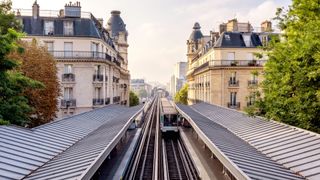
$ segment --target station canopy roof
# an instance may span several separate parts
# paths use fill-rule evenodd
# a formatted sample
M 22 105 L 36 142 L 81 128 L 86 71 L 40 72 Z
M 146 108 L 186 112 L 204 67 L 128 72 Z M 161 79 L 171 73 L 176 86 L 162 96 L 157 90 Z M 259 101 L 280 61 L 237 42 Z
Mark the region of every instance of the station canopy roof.
M 142 106 L 138 106 L 131 108 L 118 105 L 111 105 L 106 107 L 97 109 L 87 112 L 52 122 L 35 128 L 29 129 L 13 126 L 0 126 L 0 179 L 90 179 L 95 172 L 117 143 L 130 125 L 133 118 L 142 110 Z

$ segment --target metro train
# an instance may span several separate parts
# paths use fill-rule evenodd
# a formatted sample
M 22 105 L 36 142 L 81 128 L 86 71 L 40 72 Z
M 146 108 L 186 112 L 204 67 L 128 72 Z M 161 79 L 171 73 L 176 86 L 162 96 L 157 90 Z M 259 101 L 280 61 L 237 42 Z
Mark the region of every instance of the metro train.
M 171 131 L 178 132 L 178 113 L 177 111 L 171 102 L 166 98 L 161 98 L 160 101 L 160 127 L 162 132 L 166 132 Z

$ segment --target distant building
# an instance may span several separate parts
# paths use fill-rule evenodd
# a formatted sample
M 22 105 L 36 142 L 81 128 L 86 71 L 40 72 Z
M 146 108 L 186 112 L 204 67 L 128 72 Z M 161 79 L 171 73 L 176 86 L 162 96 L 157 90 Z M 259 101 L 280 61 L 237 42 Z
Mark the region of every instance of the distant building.
M 170 85 L 170 92 L 173 97 L 183 86 L 186 82 L 187 64 L 187 62 L 177 62 L 174 67 L 174 74 L 175 75 L 171 76 Z
M 23 26 L 23 30 L 26 34 L 24 40 L 29 41 L 35 39 L 41 44 L 47 46 L 49 52 L 53 55 L 57 62 L 58 71 L 57 75 L 59 79 L 61 87 L 61 95 L 59 98 L 59 108 L 58 117 L 61 117 L 88 111 L 94 108 L 116 103 L 118 104 L 129 105 L 129 86 L 130 74 L 128 70 L 127 48 L 128 48 L 127 38 L 128 34 L 124 23 L 120 16 L 120 11 L 113 11 L 105 29 L 103 26 L 103 20 L 95 18 L 91 13 L 86 13 L 81 11 L 81 7 L 79 2 L 66 4 L 64 10 L 56 11 L 41 11 L 39 6 L 36 1 L 32 7 L 32 11 L 24 10 L 18 10 L 17 17 Z
M 151 95 L 152 90 L 152 86 L 150 84 L 146 83 L 144 79 L 131 79 L 130 84 L 131 90 L 138 95 L 140 100 L 143 98 L 150 97 Z M 146 94 L 141 94 L 144 93 Z
M 195 23 L 191 34 L 187 42 L 187 51 L 188 63 L 187 80 L 189 85 L 188 96 L 188 103 L 193 104 L 199 102 L 205 102 L 219 105 L 235 109 L 242 109 L 253 104 L 255 100 L 253 92 L 257 86 L 263 79 L 262 73 L 264 64 L 267 60 L 266 57 L 259 58 L 255 56 L 255 53 L 259 53 L 263 51 L 260 47 L 268 44 L 270 33 L 272 35 L 271 22 L 267 21 L 262 23 L 262 27 L 259 32 L 255 32 L 250 23 L 239 23 L 236 18 L 220 25 L 220 32 L 210 32 L 210 35 L 204 36 L 201 31 L 200 23 Z M 258 74 L 257 76 L 254 72 Z

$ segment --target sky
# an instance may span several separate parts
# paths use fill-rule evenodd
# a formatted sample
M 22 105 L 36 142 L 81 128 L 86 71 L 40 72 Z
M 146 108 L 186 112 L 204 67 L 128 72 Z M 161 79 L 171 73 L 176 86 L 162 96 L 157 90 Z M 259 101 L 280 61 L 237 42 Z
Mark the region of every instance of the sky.
M 169 82 L 170 78 L 174 71 L 174 63 L 181 61 L 187 61 L 186 54 L 186 42 L 192 32 L 192 28 L 195 22 L 199 22 L 201 26 L 201 30 L 204 35 L 208 35 L 211 30 L 218 31 L 218 25 L 233 18 L 237 18 L 239 22 L 250 22 L 253 27 L 259 27 L 262 21 L 266 20 L 270 20 L 275 16 L 275 12 L 278 7 L 288 7 L 292 0 L 76 0 L 81 2 L 82 11 L 91 12 L 95 17 L 104 19 L 104 24 L 106 24 L 112 10 L 121 10 L 121 16 L 125 23 L 129 34 L 128 40 L 129 42 L 128 56 L 131 78 L 143 78 L 147 81 L 157 81 L 163 83 Z M 71 0 L 37 0 L 41 10 L 56 10 L 63 9 L 65 4 Z M 13 8 L 27 9 L 31 9 L 34 0 L 12 0 L 13 4 Z

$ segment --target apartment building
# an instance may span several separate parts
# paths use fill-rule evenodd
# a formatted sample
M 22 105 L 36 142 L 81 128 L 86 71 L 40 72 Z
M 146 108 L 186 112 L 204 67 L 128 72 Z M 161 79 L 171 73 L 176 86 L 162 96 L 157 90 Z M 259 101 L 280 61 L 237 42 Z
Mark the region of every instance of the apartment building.
M 261 53 L 263 50 L 259 47 L 266 45 L 270 39 L 271 31 L 271 21 L 266 21 L 261 24 L 261 29 L 257 33 L 250 23 L 239 23 L 236 18 L 220 25 L 219 32 L 210 32 L 210 35 L 203 35 L 199 23 L 195 23 L 193 30 L 187 42 L 187 51 L 188 63 L 187 80 L 189 85 L 188 96 L 188 103 L 193 104 L 199 102 L 205 102 L 219 105 L 239 110 L 243 110 L 244 108 L 253 104 L 256 98 L 254 92 L 258 89 L 258 85 L 263 79 L 263 67 L 267 60 L 266 56 L 261 58 L 256 57 L 256 53 Z
M 130 86 L 131 90 L 136 94 L 139 96 L 140 102 L 142 99 L 143 98 L 149 97 L 151 96 L 152 86 L 150 84 L 146 83 L 144 79 L 131 79 Z
M 23 25 L 23 30 L 26 34 L 24 40 L 29 41 L 35 39 L 41 44 L 46 46 L 57 62 L 58 76 L 61 87 L 61 95 L 59 98 L 59 107 L 58 118 L 87 111 L 110 104 L 116 104 L 129 105 L 129 94 L 130 74 L 128 70 L 128 61 L 127 50 L 128 46 L 127 39 L 128 34 L 124 23 L 120 15 L 120 11 L 112 11 L 106 27 L 103 27 L 103 19 L 96 18 L 90 13 L 81 11 L 81 7 L 79 2 L 66 4 L 63 10 L 57 11 L 41 11 L 39 5 L 36 1 L 32 6 L 32 10 L 17 10 L 16 15 Z

